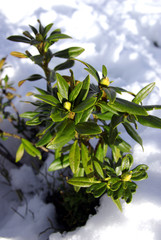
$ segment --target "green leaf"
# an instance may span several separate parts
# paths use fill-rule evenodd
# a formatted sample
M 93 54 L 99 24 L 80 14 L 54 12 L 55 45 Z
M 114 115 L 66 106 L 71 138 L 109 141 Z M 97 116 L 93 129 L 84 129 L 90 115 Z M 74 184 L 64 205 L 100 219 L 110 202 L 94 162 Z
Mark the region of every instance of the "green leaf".
M 139 135 L 129 123 L 123 123 L 123 125 L 126 131 L 134 140 L 140 144 L 143 149 L 143 143 L 141 137 Z
M 76 99 L 80 92 L 82 88 L 83 83 L 81 82 L 79 83 L 78 83 L 72 91 L 69 96 L 69 101 L 72 102 Z
M 123 157 L 121 165 L 122 171 L 126 170 L 127 171 L 130 169 L 133 163 L 133 156 L 130 154 L 128 154 Z
M 69 160 L 70 166 L 71 169 L 74 174 L 77 173 L 78 169 L 79 169 L 80 159 L 80 151 L 78 143 L 78 139 L 77 141 L 76 139 L 72 146 L 70 150 L 69 156 Z
M 148 116 L 137 116 L 137 121 L 141 124 L 148 127 L 157 128 L 161 129 L 161 118 L 159 118 L 155 116 L 150 115 Z
M 62 121 L 67 117 L 68 113 L 69 112 L 62 110 L 64 109 L 53 108 L 52 111 L 51 116 L 50 114 L 50 118 L 54 121 L 52 122 L 61 122 Z
M 53 106 L 57 106 L 55 105 L 59 104 L 58 98 L 57 100 L 54 96 L 45 94 L 43 95 L 39 95 L 37 94 L 33 96 L 35 96 L 35 97 Z
M 112 153 L 114 161 L 117 163 L 120 158 L 122 157 L 120 151 L 120 150 L 117 146 L 113 145 L 111 146 L 110 146 L 112 150 Z
M 112 196 L 111 198 L 121 212 L 122 212 L 122 206 L 120 200 L 121 199 L 117 199 L 115 200 Z
M 136 115 L 140 115 L 147 116 L 148 114 L 144 108 L 143 106 L 142 108 L 142 106 L 132 102 L 130 102 L 126 100 L 118 98 L 116 98 L 115 102 L 113 104 L 109 102 L 108 105 L 115 110 L 121 112 L 123 112 Z
M 101 133 L 102 131 L 100 127 L 94 122 L 81 122 L 82 123 L 78 123 L 76 126 L 76 130 L 79 134 L 88 135 L 96 135 Z
M 41 138 L 36 144 L 36 147 L 43 146 L 50 142 L 53 137 L 53 133 L 52 135 L 50 128 Z
M 58 90 L 61 96 L 66 99 L 68 100 L 68 96 L 69 86 L 65 79 L 58 73 L 56 73 L 57 80 L 57 84 Z
M 67 143 L 74 138 L 75 132 L 75 126 L 74 121 L 70 120 L 71 119 L 67 119 L 65 120 L 60 124 L 59 129 L 57 133 L 55 138 L 47 145 L 47 148 L 52 149 L 56 149 L 62 147 Z
M 73 67 L 74 63 L 74 61 L 72 60 L 68 60 L 63 63 L 58 65 L 54 68 L 54 71 L 58 71 L 67 69 Z
M 108 112 L 118 115 L 117 111 L 116 111 L 108 105 L 106 105 L 108 104 L 103 101 L 99 101 L 97 104 L 97 107 L 98 105 L 101 109 L 101 113 L 107 113 Z
M 95 97 L 91 97 L 87 99 L 82 102 L 73 109 L 73 112 L 77 112 L 76 113 L 84 111 L 90 108 L 95 105 L 95 104 L 97 100 L 97 98 Z
M 139 91 L 135 97 L 132 101 L 133 102 L 137 104 L 142 102 L 142 100 L 148 96 L 148 95 L 153 89 L 155 85 L 155 83 L 151 83 L 149 84 Z
M 91 115 L 93 111 L 93 107 L 92 107 L 88 109 L 83 112 L 82 113 L 81 117 L 79 122 L 87 122 Z
M 147 171 L 148 170 L 148 166 L 144 164 L 141 164 L 139 165 L 132 170 L 132 174 L 134 177 L 136 173 L 136 175 L 141 171 L 142 172 L 143 171 Z
M 107 183 L 96 183 L 98 184 L 93 184 L 92 186 L 87 189 L 87 193 L 92 193 L 96 199 L 97 198 L 99 197 L 106 191 L 107 187 Z
M 74 60 L 78 61 L 82 63 L 89 68 L 87 70 L 85 67 L 85 71 L 86 70 L 98 81 L 96 82 L 100 82 L 100 78 L 98 73 L 94 67 L 93 67 L 89 64 L 83 61 L 73 58 L 73 60 Z
M 31 25 L 29 25 L 29 26 L 35 35 L 38 33 L 37 29 Z
M 36 148 L 34 147 L 32 143 L 25 139 L 22 139 L 22 142 L 24 146 L 26 152 L 30 155 L 34 157 L 38 156 L 39 159 L 43 158 L 42 157 L 40 151 Z
M 106 77 L 107 75 L 107 69 L 105 65 L 103 65 L 102 68 L 102 73 L 103 77 Z
M 43 35 L 45 38 L 48 32 L 49 32 L 53 25 L 53 23 L 50 23 L 52 24 L 47 24 L 49 25 L 45 26 L 43 33 Z
M 16 163 L 19 162 L 24 154 L 24 147 L 23 143 L 21 143 L 16 153 Z
M 81 90 L 79 94 L 77 99 L 76 100 L 76 105 L 85 100 L 88 94 L 90 86 L 90 79 L 89 74 L 83 81 L 82 89 Z
M 39 114 L 39 112 L 35 112 L 29 111 L 27 112 L 25 112 L 19 115 L 21 116 L 19 117 L 31 119 L 37 115 Z
M 14 35 L 9 37 L 6 39 L 17 42 L 30 43 L 30 39 L 26 38 L 27 37 L 16 35 Z
M 107 95 L 108 99 L 109 99 L 111 104 L 115 101 L 116 97 L 116 93 L 115 90 L 111 89 L 113 88 L 107 87 L 109 88 L 103 88 L 103 89 Z
M 80 47 L 72 47 L 65 49 L 61 51 L 57 52 L 53 54 L 55 57 L 64 58 L 74 58 L 80 55 L 85 49 L 84 49 Z
M 33 119 L 26 121 L 26 125 L 31 126 L 33 126 L 38 125 L 42 123 L 42 119 L 41 121 L 39 117 L 34 117 Z
M 143 106 L 146 111 L 150 111 L 156 109 L 154 110 L 161 109 L 161 105 L 145 105 L 147 106 Z
M 90 178 L 84 177 L 75 177 L 68 180 L 68 182 L 69 184 L 80 187 L 89 187 L 93 184 L 97 183 L 101 183 L 101 181 L 98 181 Z
M 106 155 L 107 150 L 108 146 L 107 144 L 103 143 L 99 143 L 97 146 L 95 156 L 99 161 L 103 163 L 104 158 Z
M 64 39 L 71 38 L 71 37 L 65 34 L 57 33 L 53 34 L 51 34 L 47 39 L 48 42 L 50 43 L 55 42 L 61 39 Z
M 83 167 L 87 176 L 87 177 L 92 178 L 93 178 L 93 171 L 94 173 L 93 168 L 93 164 L 91 158 L 89 156 L 89 152 L 86 146 L 81 142 L 81 156 Z
M 120 151 L 125 152 L 130 152 L 131 150 L 131 146 L 125 141 L 120 137 L 118 136 L 115 142 L 115 145 L 118 146 L 116 147 L 120 149 Z
M 113 115 L 113 113 L 111 112 L 107 112 L 105 113 L 94 113 L 94 115 L 99 119 L 107 121 L 105 120 L 111 120 Z
M 59 170 L 65 168 L 69 166 L 69 155 L 65 155 L 63 156 L 62 156 L 54 160 L 50 165 L 48 169 L 48 171 L 54 171 Z
M 44 78 L 44 77 L 39 74 L 34 74 L 25 79 L 24 80 L 32 81 L 36 81 L 41 79 Z
M 104 173 L 102 168 L 99 162 L 95 160 L 93 161 L 95 169 L 99 176 L 104 179 Z
M 132 174 L 131 180 L 135 181 L 139 181 L 144 180 L 148 178 L 148 174 L 145 172 L 140 172 L 138 175 L 134 176 Z

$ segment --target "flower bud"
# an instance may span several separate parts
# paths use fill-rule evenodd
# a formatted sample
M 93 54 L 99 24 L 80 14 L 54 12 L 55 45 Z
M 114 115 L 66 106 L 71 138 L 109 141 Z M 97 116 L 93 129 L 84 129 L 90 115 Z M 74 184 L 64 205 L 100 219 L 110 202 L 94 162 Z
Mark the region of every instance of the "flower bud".
M 110 82 L 108 77 L 104 77 L 106 78 L 101 79 L 100 84 L 105 86 L 109 86 Z
M 66 110 L 70 111 L 71 107 L 71 103 L 67 101 L 68 102 L 64 102 L 63 106 Z
M 121 176 L 122 181 L 130 181 L 130 180 L 132 176 L 132 175 L 131 171 L 127 173 L 123 173 Z

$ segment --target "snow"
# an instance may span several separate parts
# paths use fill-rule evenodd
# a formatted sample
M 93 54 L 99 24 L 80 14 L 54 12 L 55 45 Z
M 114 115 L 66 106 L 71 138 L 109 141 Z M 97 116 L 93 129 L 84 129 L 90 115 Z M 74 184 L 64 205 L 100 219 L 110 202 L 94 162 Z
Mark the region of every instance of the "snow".
M 1 57 L 8 56 L 8 62 L 12 67 L 7 69 L 8 74 L 17 88 L 17 82 L 34 73 L 40 73 L 39 68 L 35 66 L 26 60 L 19 60 L 8 55 L 12 51 L 24 51 L 26 46 L 19 44 L 7 41 L 5 37 L 15 34 L 21 34 L 22 31 L 27 30 L 27 24 L 35 25 L 38 17 L 44 25 L 54 21 L 54 28 L 61 28 L 64 33 L 71 35 L 73 39 L 57 45 L 59 49 L 74 45 L 83 47 L 87 50 L 82 54 L 80 58 L 91 64 L 99 71 L 104 63 L 107 67 L 110 80 L 114 80 L 114 85 L 118 85 L 126 88 L 134 92 L 138 91 L 147 84 L 152 82 L 156 82 L 156 87 L 151 95 L 145 102 L 147 104 L 159 104 L 161 101 L 161 70 L 160 66 L 161 60 L 161 0 L 141 0 L 100 0 L 99 3 L 95 0 L 57 0 L 53 1 L 45 0 L 34 1 L 30 0 L 26 1 L 21 1 L 17 0 L 13 1 L 6 0 L 1 4 L 0 17 L 1 22 L 0 29 L 0 53 Z M 133 147 L 134 160 L 136 164 L 144 163 L 149 165 L 149 178 L 145 181 L 139 183 L 138 189 L 130 205 L 123 204 L 123 213 L 120 213 L 111 200 L 105 195 L 101 200 L 101 204 L 96 215 L 90 216 L 85 226 L 77 229 L 72 232 L 62 234 L 53 232 L 50 219 L 52 219 L 52 224 L 56 227 L 56 222 L 54 218 L 55 213 L 55 209 L 53 205 L 44 203 L 44 198 L 49 185 L 52 187 L 53 177 L 47 171 L 47 167 L 53 160 L 51 156 L 42 167 L 39 173 L 31 169 L 30 165 L 27 164 L 18 169 L 9 164 L 6 160 L 1 157 L 0 162 L 0 167 L 7 166 L 9 174 L 9 178 L 8 182 L 0 174 L 0 240 L 42 240 L 46 239 L 53 240 L 83 240 L 91 239 L 103 240 L 109 238 L 113 240 L 119 239 L 124 240 L 134 239 L 159 240 L 161 233 L 161 184 L 161 150 L 160 146 L 161 140 L 160 130 L 156 129 L 148 129 L 139 125 L 139 132 L 143 138 L 144 148 L 144 153 L 140 146 L 129 140 Z M 35 83 L 27 85 L 26 83 L 18 90 L 24 99 L 27 92 L 32 90 Z M 82 64 L 77 63 L 74 69 L 77 79 L 83 79 L 84 75 Z M 18 105 L 21 112 L 25 111 L 23 105 Z M 24 201 L 20 201 L 20 194 L 23 194 Z M 16 146 L 13 147 L 9 141 L 9 143 L 15 153 Z M 157 115 L 161 117 L 161 112 L 155 112 Z M 39 87 L 45 86 L 39 81 Z M 157 43 L 159 47 L 153 45 Z

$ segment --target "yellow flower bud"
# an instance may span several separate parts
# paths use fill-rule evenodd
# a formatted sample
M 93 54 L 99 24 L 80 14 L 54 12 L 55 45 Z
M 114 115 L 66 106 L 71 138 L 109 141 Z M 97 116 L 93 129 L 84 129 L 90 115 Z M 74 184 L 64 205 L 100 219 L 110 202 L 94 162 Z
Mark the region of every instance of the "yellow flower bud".
M 64 102 L 63 106 L 66 110 L 70 111 L 71 107 L 71 103 L 67 101 L 68 102 Z
M 109 86 L 110 82 L 108 77 L 104 77 L 106 78 L 101 79 L 100 84 L 105 86 Z
M 127 173 L 123 173 L 121 176 L 122 181 L 130 181 L 130 180 L 132 176 L 132 172 L 131 171 Z

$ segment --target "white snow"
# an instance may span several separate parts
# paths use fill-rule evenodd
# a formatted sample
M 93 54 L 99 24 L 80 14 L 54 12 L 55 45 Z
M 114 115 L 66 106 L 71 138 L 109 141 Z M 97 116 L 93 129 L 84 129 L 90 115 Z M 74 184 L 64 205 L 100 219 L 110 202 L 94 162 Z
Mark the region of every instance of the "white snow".
M 161 37 L 161 0 L 102 0 L 98 1 L 94 0 L 55 0 L 53 1 L 45 0 L 34 1 L 6 0 L 1 3 L 0 12 L 0 57 L 8 56 L 8 62 L 14 68 L 8 68 L 7 72 L 17 88 L 17 82 L 34 73 L 41 73 L 39 69 L 28 61 L 20 60 L 9 56 L 10 51 L 25 51 L 27 45 L 14 43 L 6 40 L 7 36 L 21 34 L 23 30 L 28 30 L 27 25 L 37 25 L 36 20 L 39 18 L 44 25 L 53 22 L 55 28 L 61 28 L 63 32 L 72 36 L 73 40 L 62 41 L 57 45 L 59 49 L 71 46 L 80 46 L 85 48 L 86 50 L 80 57 L 100 71 L 103 64 L 107 66 L 108 74 L 114 85 L 124 87 L 134 92 L 138 91 L 147 84 L 152 82 L 156 82 L 156 87 L 151 95 L 145 102 L 147 104 L 160 104 L 161 100 Z M 120 213 L 111 200 L 105 195 L 101 200 L 101 204 L 95 216 L 90 216 L 85 226 L 65 234 L 54 233 L 50 222 L 56 227 L 55 214 L 55 209 L 53 205 L 44 203 L 44 197 L 49 185 L 52 186 L 53 179 L 52 174 L 47 173 L 47 166 L 53 160 L 51 156 L 46 163 L 42 167 L 38 175 L 35 171 L 31 169 L 30 165 L 24 165 L 19 169 L 10 165 L 4 158 L 0 158 L 0 168 L 4 166 L 8 168 L 10 178 L 8 183 L 0 174 L 0 240 L 43 240 L 47 239 L 52 240 L 59 240 L 63 239 L 68 240 L 104 240 L 109 239 L 114 240 L 118 239 L 123 240 L 140 240 L 144 239 L 149 240 L 160 240 L 161 232 L 161 146 L 161 134 L 159 129 L 149 129 L 139 125 L 139 132 L 143 138 L 144 148 L 144 153 L 140 146 L 136 144 L 130 139 L 130 142 L 133 146 L 134 159 L 136 164 L 144 163 L 149 165 L 149 178 L 145 181 L 140 182 L 132 203 L 129 205 L 123 203 L 123 213 Z M 82 64 L 77 63 L 74 68 L 77 79 L 83 79 L 85 75 Z M 33 90 L 34 83 L 28 85 L 26 82 L 19 90 L 19 92 L 25 100 L 25 94 L 29 91 Z M 21 112 L 24 110 L 24 106 L 19 104 L 17 99 L 18 106 Z M 16 147 L 9 142 L 10 146 L 15 153 Z M 39 87 L 43 87 L 45 85 L 40 81 L 38 81 Z M 20 202 L 20 193 L 23 194 L 24 200 Z M 161 112 L 154 111 L 157 115 L 161 117 Z M 160 48 L 154 46 L 155 41 L 160 47 Z

